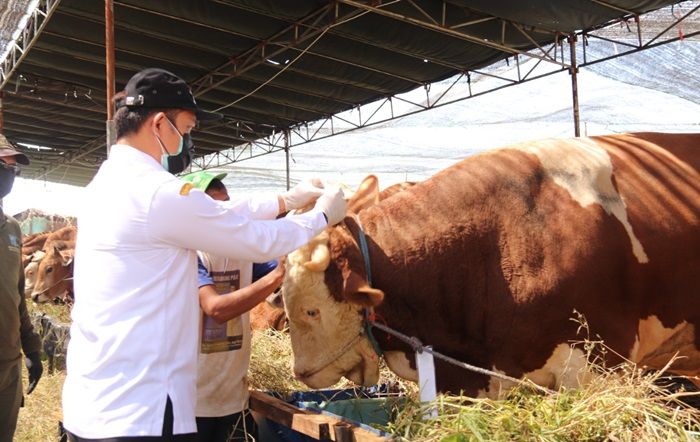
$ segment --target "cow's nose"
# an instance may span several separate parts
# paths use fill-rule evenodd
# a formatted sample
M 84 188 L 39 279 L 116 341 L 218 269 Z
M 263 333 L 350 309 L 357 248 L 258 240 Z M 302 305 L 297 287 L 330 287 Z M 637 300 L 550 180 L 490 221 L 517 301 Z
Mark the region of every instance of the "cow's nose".
M 39 294 L 33 294 L 32 293 L 31 298 L 35 303 L 39 303 Z

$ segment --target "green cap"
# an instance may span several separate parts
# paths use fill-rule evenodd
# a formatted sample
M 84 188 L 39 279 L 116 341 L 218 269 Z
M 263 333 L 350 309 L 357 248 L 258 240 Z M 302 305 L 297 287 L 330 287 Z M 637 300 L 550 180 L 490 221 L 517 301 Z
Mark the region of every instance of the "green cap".
M 225 173 L 220 173 L 216 174 L 204 170 L 192 173 L 191 173 L 182 177 L 182 179 L 193 184 L 195 188 L 200 189 L 198 190 L 206 191 L 212 180 L 216 179 L 221 180 L 228 175 Z

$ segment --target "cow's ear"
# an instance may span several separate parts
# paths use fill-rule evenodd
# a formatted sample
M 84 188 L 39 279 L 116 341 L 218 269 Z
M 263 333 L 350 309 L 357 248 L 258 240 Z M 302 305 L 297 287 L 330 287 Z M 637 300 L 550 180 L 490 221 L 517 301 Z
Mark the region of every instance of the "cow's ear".
M 368 175 L 360 184 L 358 189 L 348 201 L 348 212 L 357 213 L 361 210 L 376 205 L 379 201 L 379 189 L 378 178 L 373 175 Z
M 375 307 L 383 301 L 384 295 L 383 291 L 376 289 L 370 287 L 365 278 L 356 273 L 351 271 L 346 276 L 344 280 L 343 294 L 344 300 L 367 307 Z
M 61 258 L 62 264 L 64 267 L 69 265 L 72 263 L 74 251 L 72 250 L 61 250 L 63 251 L 59 251 Z

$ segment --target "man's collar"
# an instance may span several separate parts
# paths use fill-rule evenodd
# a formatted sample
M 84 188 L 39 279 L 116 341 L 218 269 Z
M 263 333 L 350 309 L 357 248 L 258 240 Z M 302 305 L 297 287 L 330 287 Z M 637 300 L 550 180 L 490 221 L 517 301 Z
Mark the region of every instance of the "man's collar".
M 110 159 L 122 159 L 122 158 L 141 162 L 143 164 L 147 164 L 158 170 L 164 170 L 161 164 L 148 154 L 132 146 L 125 144 L 116 144 L 111 146 L 109 156 Z

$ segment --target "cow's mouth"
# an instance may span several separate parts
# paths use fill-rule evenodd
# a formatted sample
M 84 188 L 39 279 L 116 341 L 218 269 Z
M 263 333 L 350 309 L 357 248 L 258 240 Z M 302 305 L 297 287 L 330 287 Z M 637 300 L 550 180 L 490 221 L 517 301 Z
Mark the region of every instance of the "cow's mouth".
M 344 376 L 349 380 L 359 385 L 370 386 L 375 385 L 379 380 L 379 371 L 378 356 L 375 352 L 372 346 L 367 339 L 363 339 L 360 343 L 359 348 L 361 359 L 358 364 L 348 371 Z
M 34 302 L 38 304 L 48 303 L 51 299 L 46 296 L 42 293 L 40 294 L 32 294 L 31 297 Z
M 335 384 L 339 381 L 342 376 L 340 375 L 327 376 L 326 373 L 316 373 L 311 375 L 301 374 L 295 374 L 295 378 L 309 387 L 315 389 L 327 388 Z
M 345 374 L 345 377 L 352 382 L 358 385 L 362 385 L 369 386 L 374 384 L 364 384 L 365 377 L 364 376 L 364 372 L 363 368 L 364 364 L 360 364 L 355 367 L 349 372 Z

